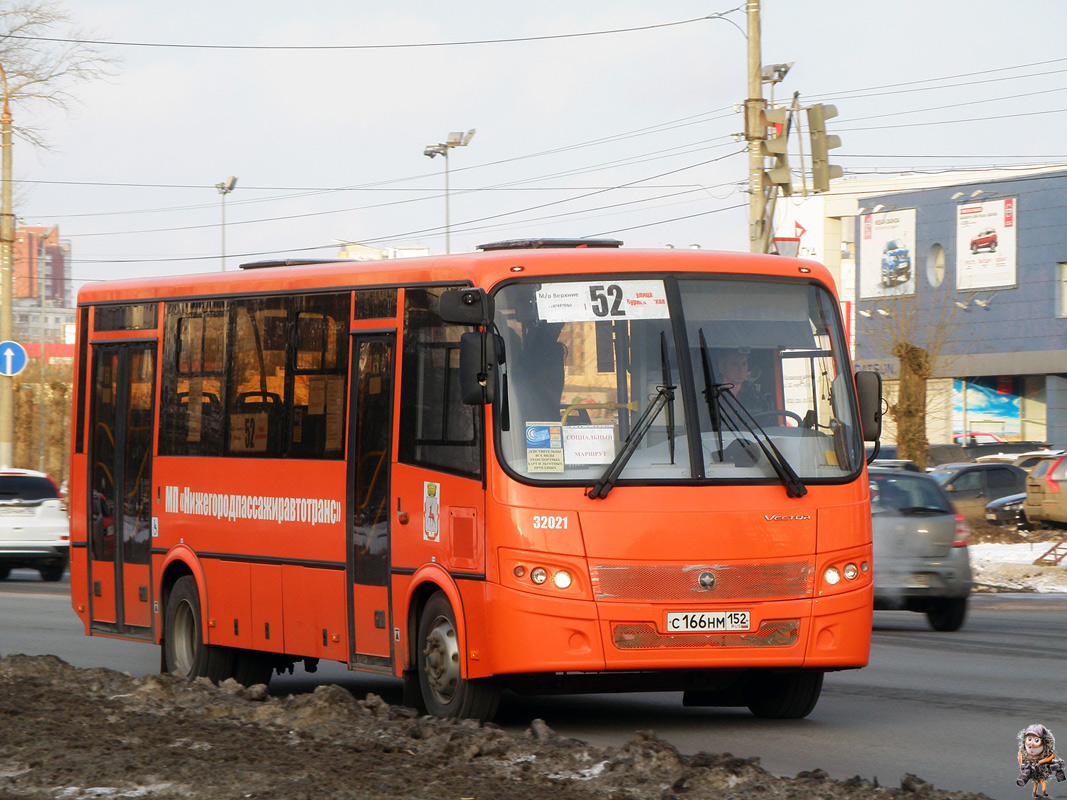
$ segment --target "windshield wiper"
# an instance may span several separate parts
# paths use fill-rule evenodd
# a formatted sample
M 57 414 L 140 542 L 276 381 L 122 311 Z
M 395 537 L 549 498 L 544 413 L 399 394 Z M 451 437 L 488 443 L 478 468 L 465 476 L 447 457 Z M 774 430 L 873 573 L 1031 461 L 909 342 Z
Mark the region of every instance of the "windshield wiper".
M 748 411 L 729 390 L 721 391 L 720 395 L 724 400 L 724 411 L 728 422 L 739 432 L 743 427 L 751 434 L 785 487 L 789 497 L 803 497 L 808 490 L 798 475 L 767 434 Z M 716 387 L 722 389 L 723 385 Z
M 586 496 L 592 499 L 603 499 L 610 492 L 627 463 L 641 441 L 664 407 L 673 403 L 675 385 L 662 385 L 657 387 L 657 396 L 647 407 L 635 424 L 622 448 L 597 482 L 586 489 Z
M 675 464 L 675 414 L 673 398 L 673 393 L 667 402 L 667 412 L 666 431 L 671 466 Z M 673 389 L 673 384 L 668 357 L 667 344 L 665 332 L 660 331 L 662 378 L 664 386 Z
M 705 384 L 704 394 L 708 406 L 712 430 L 716 434 L 718 447 L 717 453 L 719 461 L 723 461 L 724 453 L 722 431 L 722 421 L 724 416 L 737 433 L 744 429 L 751 433 L 791 497 L 800 497 L 807 493 L 807 489 L 795 471 L 751 414 L 730 391 L 730 384 L 716 384 L 704 332 L 700 327 L 698 334 Z M 724 398 L 723 404 L 719 399 Z
M 723 461 L 723 443 L 721 413 L 718 399 L 721 388 L 715 381 L 714 371 L 711 363 L 703 328 L 698 329 L 699 343 L 705 387 L 703 393 L 708 407 L 712 431 L 717 435 L 717 453 L 719 461 Z

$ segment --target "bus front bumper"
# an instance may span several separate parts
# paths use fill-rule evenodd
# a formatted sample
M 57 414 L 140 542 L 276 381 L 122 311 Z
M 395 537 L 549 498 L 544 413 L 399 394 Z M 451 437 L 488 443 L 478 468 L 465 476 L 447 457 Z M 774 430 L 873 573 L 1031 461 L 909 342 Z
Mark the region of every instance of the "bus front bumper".
M 873 597 L 870 586 L 815 599 L 745 602 L 707 606 L 706 611 L 749 611 L 750 625 L 745 631 L 669 633 L 666 624 L 668 612 L 696 610 L 689 607 L 544 597 L 486 582 L 487 629 L 491 656 L 470 664 L 472 677 L 524 673 L 587 671 L 777 667 L 809 667 L 839 669 L 865 666 L 869 657 Z

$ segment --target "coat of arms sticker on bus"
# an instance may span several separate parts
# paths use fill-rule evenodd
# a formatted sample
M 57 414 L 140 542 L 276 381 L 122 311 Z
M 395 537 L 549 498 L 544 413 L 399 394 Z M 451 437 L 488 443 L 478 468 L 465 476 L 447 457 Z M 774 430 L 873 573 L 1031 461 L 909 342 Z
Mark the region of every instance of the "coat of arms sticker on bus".
M 440 484 L 433 482 L 424 482 L 424 513 L 423 536 L 424 540 L 435 542 L 439 541 L 440 532 L 439 525 L 439 501 Z

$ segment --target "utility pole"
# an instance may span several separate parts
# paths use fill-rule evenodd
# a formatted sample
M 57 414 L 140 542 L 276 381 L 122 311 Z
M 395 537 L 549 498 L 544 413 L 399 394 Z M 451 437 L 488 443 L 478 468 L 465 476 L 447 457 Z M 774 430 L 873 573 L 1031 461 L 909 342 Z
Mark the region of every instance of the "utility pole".
M 58 226 L 54 226 L 39 235 L 36 251 L 36 272 L 40 305 L 39 312 L 39 341 L 40 345 L 39 366 L 39 381 L 38 406 L 36 410 L 38 441 L 38 470 L 47 472 L 46 453 L 47 426 L 46 409 L 50 408 L 47 402 L 46 353 L 46 316 L 47 266 L 50 259 L 47 247 L 48 240 L 58 231 Z
M 748 143 L 749 159 L 749 184 L 750 202 L 749 225 L 750 252 L 765 253 L 766 234 L 764 230 L 766 205 L 763 183 L 763 155 L 761 144 L 766 137 L 765 112 L 766 103 L 763 97 L 762 82 L 760 6 L 759 0 L 746 0 L 747 29 L 747 87 L 748 97 L 745 102 L 745 136 Z
M 13 265 L 14 219 L 12 200 L 12 117 L 10 112 L 6 74 L 0 65 L 3 94 L 3 107 L 0 116 L 0 149 L 2 153 L 2 176 L 0 180 L 0 341 L 11 341 L 13 332 L 12 306 L 13 302 Z M 14 389 L 12 376 L 0 376 L 0 467 L 13 467 Z

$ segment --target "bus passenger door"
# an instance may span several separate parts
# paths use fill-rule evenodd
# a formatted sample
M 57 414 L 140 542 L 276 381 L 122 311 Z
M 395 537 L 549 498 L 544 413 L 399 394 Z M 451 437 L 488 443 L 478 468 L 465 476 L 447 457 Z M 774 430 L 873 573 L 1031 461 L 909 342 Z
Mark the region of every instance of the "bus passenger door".
M 389 592 L 391 556 L 390 471 L 392 461 L 393 397 L 395 354 L 395 336 L 391 334 L 355 334 L 351 343 L 352 364 L 348 462 L 348 486 L 347 559 L 349 603 L 350 666 L 392 671 L 392 652 Z
M 91 628 L 145 639 L 151 637 L 151 465 L 154 435 L 155 343 L 110 344 L 94 347 L 91 407 L 93 430 L 91 445 L 89 544 Z

